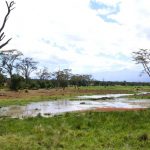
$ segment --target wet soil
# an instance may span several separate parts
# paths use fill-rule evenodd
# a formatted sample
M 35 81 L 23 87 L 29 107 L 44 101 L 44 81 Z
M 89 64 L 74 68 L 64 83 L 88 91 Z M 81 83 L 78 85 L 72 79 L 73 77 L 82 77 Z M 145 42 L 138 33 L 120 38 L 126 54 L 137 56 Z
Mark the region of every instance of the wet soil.
M 94 108 L 96 109 L 92 111 L 106 112 L 117 111 L 135 111 L 144 110 L 147 108 L 118 108 L 114 107 L 111 107 L 107 108 Z
M 106 94 L 104 95 L 98 95 L 82 96 L 78 96 L 77 95 L 76 100 L 72 101 L 67 100 L 63 100 L 38 102 L 30 103 L 24 106 L 18 106 L 16 105 L 5 107 L 0 108 L 0 117 L 6 116 L 14 118 L 34 117 L 39 115 L 42 116 L 46 117 L 60 114 L 68 112 L 80 111 L 84 111 L 83 112 L 88 110 L 95 111 L 124 111 L 143 110 L 150 107 L 150 100 L 146 99 L 141 101 L 141 100 L 138 99 L 134 100 L 126 98 L 124 98 L 121 96 L 128 95 L 130 94 Z M 111 101 L 110 99 L 104 100 L 97 100 L 97 98 L 101 98 L 104 97 L 113 97 L 113 99 Z M 96 100 L 89 100 L 89 98 L 96 98 Z
M 119 93 L 121 94 L 128 93 L 131 91 L 123 90 L 106 90 L 108 89 L 104 90 L 91 90 L 77 89 L 71 88 L 73 89 L 64 89 L 66 90 L 60 89 L 47 89 L 49 90 L 45 89 L 31 90 L 22 90 L 15 92 L 17 91 L 1 90 L 0 91 L 0 99 L 26 99 L 40 97 L 49 97 L 53 96 L 51 97 L 60 96 L 73 96 L 87 94 L 115 94 Z

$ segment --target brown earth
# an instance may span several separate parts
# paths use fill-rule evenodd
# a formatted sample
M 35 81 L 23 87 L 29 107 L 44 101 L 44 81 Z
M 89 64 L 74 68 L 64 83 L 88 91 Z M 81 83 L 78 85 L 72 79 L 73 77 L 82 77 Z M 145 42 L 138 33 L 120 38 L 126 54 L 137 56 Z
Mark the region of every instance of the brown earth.
M 95 112 L 107 112 L 120 111 L 141 111 L 147 109 L 145 108 L 123 108 L 109 107 L 101 108 L 97 107 L 97 108 L 90 110 L 82 110 L 78 112 L 92 112 L 90 111 Z
M 80 89 L 68 88 L 64 90 L 62 89 L 51 89 L 45 90 L 47 89 L 30 90 L 22 90 L 15 92 L 17 91 L 1 90 L 0 91 L 0 99 L 26 99 L 39 97 L 43 98 L 46 97 L 50 97 L 67 96 L 72 96 L 88 94 L 114 94 L 121 93 L 119 94 L 127 93 L 130 91 L 118 90 L 96 90 Z
M 22 90 L 15 92 L 17 91 L 1 90 L 0 91 L 0 100 L 23 99 L 38 98 L 55 97 L 62 96 L 60 97 L 67 96 L 72 96 L 93 94 L 118 94 L 118 93 L 122 94 L 130 92 L 126 90 L 96 90 L 80 89 L 68 88 L 64 90 L 62 89 L 51 89 L 45 90 L 47 89 L 30 90 Z M 100 108 L 98 107 L 93 110 L 89 110 L 92 111 L 104 112 L 119 111 L 135 111 L 144 110 L 144 108 L 118 108 L 112 107 Z M 83 112 L 86 110 L 82 111 Z M 89 111 L 88 109 L 87 111 Z
M 146 108 L 120 108 L 112 107 L 108 107 L 106 108 L 97 108 L 93 111 L 105 111 L 103 112 L 107 111 L 105 112 L 114 111 L 132 111 L 143 110 Z

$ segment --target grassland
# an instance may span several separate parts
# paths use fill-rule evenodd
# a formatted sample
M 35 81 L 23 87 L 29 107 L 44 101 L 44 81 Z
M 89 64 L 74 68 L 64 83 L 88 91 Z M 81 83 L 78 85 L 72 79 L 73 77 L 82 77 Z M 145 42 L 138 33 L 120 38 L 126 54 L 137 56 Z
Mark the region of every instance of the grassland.
M 150 146 L 150 109 L 146 110 L 136 111 L 128 111 L 102 112 L 90 111 L 74 113 L 69 113 L 62 115 L 49 118 L 43 118 L 39 116 L 35 118 L 29 118 L 21 120 L 19 119 L 4 118 L 0 118 L 0 150 L 62 150 L 60 149 L 69 150 L 75 150 L 79 149 L 84 150 L 127 150 L 138 150 L 148 150 Z M 62 89 L 38 90 L 23 91 L 15 92 L 3 90 L 0 91 L 0 106 L 12 105 L 16 104 L 23 105 L 30 102 L 54 99 L 70 99 L 78 95 L 102 94 L 123 93 L 135 93 L 139 91 L 150 91 L 150 87 L 117 86 L 99 87 L 94 87 L 81 87 L 78 89 L 68 88 L 63 91 Z M 135 95 L 131 98 L 150 98 L 150 94 L 142 95 Z
M 106 150 L 110 149 L 119 150 L 126 150 L 149 149 L 150 145 L 150 110 L 141 110 L 143 111 L 120 112 L 88 112 L 72 113 L 54 117 L 50 118 L 41 118 L 43 117 L 30 118 L 22 120 L 5 118 L 0 118 L 0 149 L 3 150 L 51 150 L 49 149 L 58 150 L 58 149 L 71 150 L 69 149 L 75 150 L 79 149 L 84 150 L 97 150 L 102 149 Z
M 65 90 L 59 89 L 47 89 L 31 90 L 25 91 L 27 90 L 17 91 L 19 92 L 4 90 L 0 90 L 0 107 L 4 106 L 13 105 L 24 105 L 31 102 L 42 101 L 48 100 L 67 99 L 71 99 L 75 97 L 75 96 L 82 95 L 101 94 L 107 94 L 130 93 L 136 93 L 139 91 L 150 91 L 150 87 L 146 86 L 137 87 L 135 86 L 121 86 L 117 85 L 119 86 L 105 86 L 107 87 L 101 86 L 97 86 L 81 87 L 78 89 L 76 89 L 72 87 L 66 88 Z M 150 98 L 150 96 L 148 93 L 147 98 Z M 137 98 L 137 95 L 133 96 Z M 143 94 L 142 97 L 143 98 L 144 98 Z

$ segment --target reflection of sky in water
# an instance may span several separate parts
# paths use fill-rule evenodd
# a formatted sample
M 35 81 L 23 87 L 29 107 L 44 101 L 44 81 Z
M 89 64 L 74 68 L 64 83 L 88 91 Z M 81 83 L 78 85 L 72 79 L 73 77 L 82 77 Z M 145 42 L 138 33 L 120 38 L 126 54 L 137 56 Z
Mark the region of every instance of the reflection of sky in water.
M 132 100 L 125 98 L 118 98 L 121 96 L 125 96 L 128 94 L 105 94 L 107 95 L 101 95 L 85 96 L 81 96 L 77 97 L 82 100 L 81 101 L 75 100 L 77 101 L 70 101 L 66 100 L 62 101 L 53 101 L 41 102 L 31 103 L 25 106 L 12 106 L 0 108 L 0 116 L 8 116 L 17 118 L 28 117 L 33 117 L 38 115 L 39 114 L 43 116 L 47 116 L 51 115 L 60 114 L 66 112 L 77 111 L 90 109 L 99 108 L 108 108 L 112 107 L 117 108 L 145 108 L 150 107 L 150 100 Z M 91 98 L 91 99 L 95 98 L 95 99 L 99 98 L 103 98 L 104 97 L 111 97 L 115 98 L 111 100 L 111 99 L 91 101 L 92 100 L 86 100 L 87 97 L 87 99 Z
M 89 98 L 93 99 L 96 99 L 106 97 L 111 98 L 111 97 L 115 98 L 123 96 L 127 96 L 132 95 L 134 94 L 107 94 L 103 95 L 89 95 L 81 96 L 77 96 L 78 98 L 83 99 L 91 99 Z

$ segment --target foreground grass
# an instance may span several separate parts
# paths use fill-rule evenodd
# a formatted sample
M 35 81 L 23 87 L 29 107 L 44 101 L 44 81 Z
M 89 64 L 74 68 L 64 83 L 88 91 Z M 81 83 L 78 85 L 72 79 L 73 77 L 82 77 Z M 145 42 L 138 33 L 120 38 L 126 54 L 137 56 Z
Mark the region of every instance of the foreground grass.
M 133 149 L 149 149 L 150 145 L 150 110 L 143 110 L 145 111 L 123 112 L 91 112 L 69 113 L 63 115 L 50 118 L 44 118 L 40 117 L 32 118 L 21 120 L 17 119 L 1 118 L 0 121 L 0 150 L 42 150 L 58 149 L 71 150 L 69 149 L 75 150 L 79 149 L 83 150 L 87 150 L 112 149 L 118 150 L 122 149 L 126 150 Z

